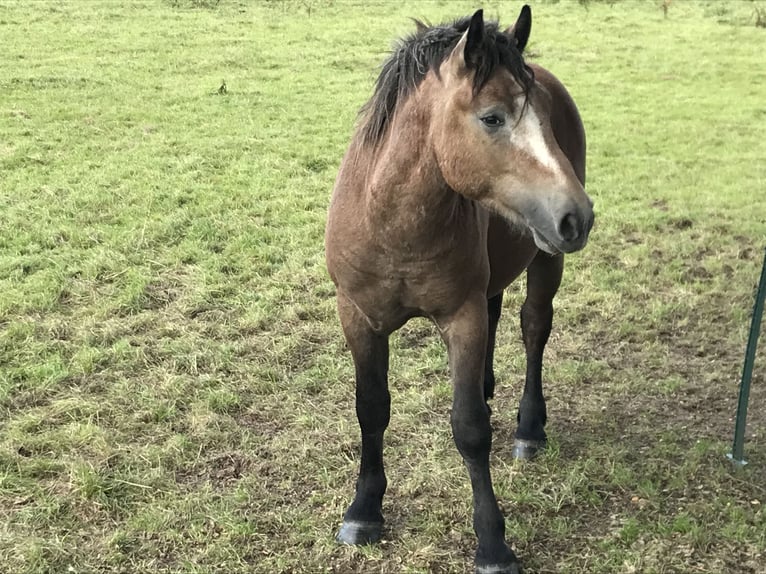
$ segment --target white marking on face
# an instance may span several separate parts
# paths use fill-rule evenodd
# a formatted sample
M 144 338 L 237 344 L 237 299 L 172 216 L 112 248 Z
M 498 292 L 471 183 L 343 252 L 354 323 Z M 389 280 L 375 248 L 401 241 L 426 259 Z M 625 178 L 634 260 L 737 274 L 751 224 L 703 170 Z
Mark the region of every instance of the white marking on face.
M 544 138 L 541 123 L 534 109 L 528 106 L 519 122 L 511 128 L 511 144 L 522 150 L 552 172 L 555 177 L 563 179 L 563 173 L 560 165 L 551 151 Z M 516 102 L 520 110 L 523 105 L 523 97 Z

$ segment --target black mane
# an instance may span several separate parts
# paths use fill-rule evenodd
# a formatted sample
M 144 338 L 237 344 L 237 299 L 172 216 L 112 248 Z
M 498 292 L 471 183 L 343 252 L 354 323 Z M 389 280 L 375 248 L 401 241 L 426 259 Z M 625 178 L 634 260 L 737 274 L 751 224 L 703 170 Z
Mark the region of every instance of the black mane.
M 365 144 L 377 144 L 385 133 L 398 103 L 404 100 L 421 82 L 430 70 L 438 71 L 441 64 L 452 51 L 470 24 L 470 17 L 464 17 L 450 24 L 430 26 L 416 20 L 417 32 L 398 41 L 393 52 L 383 65 L 372 97 L 363 107 L 360 113 L 362 120 L 361 130 Z M 526 95 L 534 80 L 533 72 L 525 63 L 513 40 L 499 29 L 496 21 L 485 22 L 485 34 L 481 52 L 470 65 L 475 69 L 474 86 L 475 94 L 483 87 L 499 66 L 505 67 L 521 85 Z

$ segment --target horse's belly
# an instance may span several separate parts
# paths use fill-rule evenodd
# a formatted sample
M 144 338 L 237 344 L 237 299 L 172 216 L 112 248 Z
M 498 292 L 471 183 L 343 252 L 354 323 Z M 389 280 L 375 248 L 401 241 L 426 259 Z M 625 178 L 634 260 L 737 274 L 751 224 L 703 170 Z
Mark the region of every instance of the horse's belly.
M 488 289 L 488 296 L 493 296 L 499 293 L 519 276 L 529 265 L 539 250 L 530 235 L 515 227 L 499 216 L 493 215 L 490 220 L 488 232 L 488 254 L 491 274 Z

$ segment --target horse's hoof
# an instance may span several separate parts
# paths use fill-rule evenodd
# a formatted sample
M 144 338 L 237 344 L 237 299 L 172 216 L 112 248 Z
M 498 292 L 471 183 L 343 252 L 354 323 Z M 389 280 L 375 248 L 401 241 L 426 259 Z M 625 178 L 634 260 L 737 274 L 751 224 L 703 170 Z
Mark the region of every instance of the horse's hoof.
M 353 545 L 358 545 L 371 544 L 377 542 L 381 539 L 383 523 L 348 520 L 343 522 L 339 531 L 336 537 L 336 541 L 342 544 Z
M 512 563 L 504 564 L 476 565 L 475 570 L 475 574 L 522 574 L 522 570 L 520 565 L 517 561 Z
M 513 458 L 523 460 L 529 460 L 534 458 L 546 447 L 546 440 L 530 440 L 515 438 L 511 454 Z

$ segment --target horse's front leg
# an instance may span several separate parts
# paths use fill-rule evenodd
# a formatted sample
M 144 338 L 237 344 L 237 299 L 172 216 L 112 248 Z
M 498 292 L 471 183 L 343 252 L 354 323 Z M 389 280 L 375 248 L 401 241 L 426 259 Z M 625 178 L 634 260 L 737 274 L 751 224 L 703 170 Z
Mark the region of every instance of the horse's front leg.
M 491 447 L 491 429 L 488 409 L 485 400 L 483 382 L 488 335 L 487 314 L 487 300 L 484 294 L 478 293 L 467 301 L 455 314 L 437 321 L 448 348 L 450 369 L 453 382 L 453 401 L 451 422 L 455 443 L 467 467 L 472 485 L 474 511 L 473 524 L 478 540 L 478 546 L 475 559 L 476 571 L 480 573 L 516 573 L 520 571 L 517 559 L 506 543 L 504 518 L 498 507 L 490 477 L 489 458 Z
M 338 310 L 345 337 L 354 359 L 356 378 L 356 412 L 361 431 L 362 445 L 361 462 L 354 500 L 345 513 L 343 523 L 336 537 L 339 542 L 347 544 L 364 544 L 376 542 L 381 538 L 383 523 L 382 500 L 387 484 L 383 464 L 383 436 L 390 419 L 390 397 L 387 380 L 389 353 L 388 336 L 374 332 L 366 319 L 353 304 L 339 293 L 338 298 Z
M 553 299 L 559 287 L 563 271 L 564 255 L 551 256 L 540 251 L 527 269 L 527 295 L 521 310 L 521 321 L 522 335 L 526 353 L 526 379 L 518 414 L 518 424 L 512 453 L 515 458 L 527 459 L 535 456 L 548 443 L 544 428 L 547 418 L 546 405 L 542 388 L 542 366 L 544 349 L 551 331 L 553 314 Z

